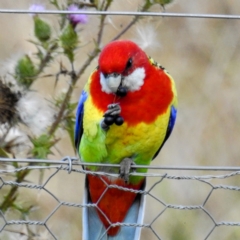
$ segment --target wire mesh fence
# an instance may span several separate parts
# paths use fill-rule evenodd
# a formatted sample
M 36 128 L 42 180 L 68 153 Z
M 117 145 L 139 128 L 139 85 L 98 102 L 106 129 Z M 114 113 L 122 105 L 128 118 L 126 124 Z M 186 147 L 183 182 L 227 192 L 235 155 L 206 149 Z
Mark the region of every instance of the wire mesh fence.
M 240 235 L 240 220 L 238 210 L 240 192 L 239 178 L 240 172 L 238 168 L 190 167 L 160 167 L 152 166 L 148 173 L 144 174 L 147 178 L 147 185 L 145 190 L 131 190 L 137 193 L 142 194 L 146 196 L 146 208 L 144 221 L 142 225 L 134 223 L 115 223 L 111 226 L 120 226 L 142 228 L 142 239 L 163 239 L 238 239 Z M 116 177 L 117 175 L 96 172 L 86 171 L 82 169 L 83 165 L 71 160 L 77 160 L 74 158 L 67 158 L 61 161 L 56 161 L 55 164 L 49 164 L 48 161 L 40 160 L 41 165 L 34 164 L 27 166 L 22 165 L 16 168 L 2 165 L 2 164 L 11 161 L 7 158 L 0 161 L 2 168 L 0 171 L 0 182 L 1 202 L 3 199 L 7 188 L 14 187 L 18 188 L 19 196 L 23 195 L 16 203 L 16 210 L 6 211 L 0 210 L 0 233 L 1 239 L 36 239 L 66 239 L 63 235 L 63 230 L 70 237 L 72 232 L 80 234 L 73 239 L 81 239 L 81 212 L 83 208 L 98 208 L 97 204 L 83 204 L 81 191 L 84 185 L 83 180 L 87 174 Z M 26 170 L 32 170 L 29 178 L 22 182 L 15 182 L 12 173 L 20 173 Z M 61 193 L 56 191 L 52 186 L 52 182 L 64 177 L 60 184 Z M 73 192 L 79 192 L 78 200 L 68 200 L 69 188 Z M 44 209 L 41 203 L 48 201 L 48 210 Z M 20 206 L 25 205 L 26 215 L 20 211 Z M 75 210 L 68 216 L 61 212 L 69 212 L 71 208 Z M 107 188 L 120 188 L 116 185 L 108 185 Z M 32 195 L 37 195 L 39 199 L 30 199 Z M 124 191 L 130 191 L 126 188 L 120 189 Z M 68 229 L 69 224 L 75 226 Z M 215 171 L 214 174 L 207 174 L 210 172 Z M 71 175 L 75 174 L 74 181 Z M 133 171 L 131 175 L 137 175 Z M 200 175 L 196 174 L 201 171 Z M 27 159 L 23 160 L 27 163 Z M 178 174 L 174 174 L 177 170 Z

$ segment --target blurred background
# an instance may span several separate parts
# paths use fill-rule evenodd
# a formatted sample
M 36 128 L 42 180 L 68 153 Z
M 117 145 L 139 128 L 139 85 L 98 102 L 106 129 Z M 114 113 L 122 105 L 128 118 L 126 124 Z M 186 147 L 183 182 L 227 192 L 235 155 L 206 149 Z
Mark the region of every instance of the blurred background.
M 152 164 L 160 166 L 239 166 L 240 132 L 240 100 L 239 95 L 240 83 L 239 79 L 240 73 L 239 65 L 240 61 L 240 20 L 195 18 L 149 17 L 141 17 L 120 39 L 131 39 L 140 45 L 149 55 L 166 68 L 176 81 L 179 103 L 177 120 L 173 133 L 157 158 Z M 15 61 L 25 54 L 34 54 L 35 46 L 27 40 L 34 39 L 32 18 L 27 14 L 0 14 L 0 61 L 2 74 L 6 73 L 12 69 Z M 177 210 L 169 208 L 152 224 L 154 229 L 161 239 L 168 240 L 205 239 L 214 225 L 209 216 L 203 210 Z M 202 205 L 212 189 L 210 185 L 199 181 L 165 179 L 154 188 L 153 192 L 155 196 L 166 204 L 187 205 Z M 204 0 L 175 0 L 170 4 L 165 6 L 165 12 L 188 13 L 224 14 L 234 15 L 240 14 L 240 2 L 236 0 L 221 1 L 215 0 L 210 1 Z M 212 193 L 205 206 L 216 221 L 240 222 L 239 206 L 240 198 L 239 191 L 216 189 Z M 48 221 L 48 226 L 59 239 L 81 239 L 82 228 L 80 208 L 66 207 L 61 206 Z M 84 176 L 74 172 L 69 174 L 65 171 L 60 171 L 47 183 L 46 188 L 51 192 L 61 201 L 81 203 L 84 180 Z M 67 76 L 61 76 L 55 88 L 55 75 L 58 74 L 60 62 L 67 68 L 71 68 L 68 60 L 60 55 L 45 69 L 44 75 L 54 74 L 54 76 L 44 77 L 39 77 L 31 87 L 31 91 L 36 91 L 46 99 L 65 91 L 69 84 Z M 33 220 L 41 220 L 46 218 L 59 203 L 45 191 L 32 190 L 21 188 L 18 195 L 18 201 L 27 206 L 35 206 L 34 210 L 27 218 Z M 99 16 L 89 16 L 88 22 L 78 27 L 80 42 L 80 46 L 76 53 L 74 64 L 75 70 L 80 68 L 93 48 L 99 25 Z M 107 16 L 101 46 L 105 45 L 112 39 L 132 20 L 133 16 Z M 60 159 L 66 155 L 76 156 L 68 134 L 60 129 L 57 133 L 59 140 L 50 159 Z M 21 234 L 4 231 L 0 232 L 0 239 L 54 239 L 44 227 L 34 226 L 32 230 L 40 235 L 27 238 Z M 221 239 L 240 239 L 240 227 L 225 227 L 215 228 L 208 240 Z M 115 0 L 108 11 L 136 11 L 143 5 L 144 1 Z M 149 223 L 166 207 L 148 195 L 145 219 L 145 223 Z M 88 67 L 77 83 L 71 101 L 77 102 L 83 87 L 92 70 L 97 66 L 97 57 Z M 0 3 L 0 9 L 27 9 L 36 1 L 24 0 L 18 1 L 12 0 L 2 1 Z M 214 174 L 223 174 L 227 172 L 185 171 L 155 171 L 155 173 L 182 176 L 186 175 L 195 176 Z M 239 176 L 230 178 L 212 180 L 211 184 L 217 184 L 239 186 Z M 41 16 L 57 30 L 53 34 L 57 35 L 58 18 L 54 14 Z M 34 171 L 26 177 L 29 182 L 38 183 L 41 172 Z M 150 229 L 143 229 L 141 239 L 158 239 Z M 27 232 L 26 227 L 13 225 L 7 229 Z M 150 11 L 162 12 L 163 8 L 158 4 L 151 6 Z M 48 0 L 37 1 L 43 4 L 46 9 L 54 9 Z M 148 179 L 148 188 L 162 178 L 158 177 Z M 21 217 L 9 210 L 6 214 L 8 219 Z M 48 170 L 44 172 L 43 182 L 47 180 L 54 171 Z M 8 191 L 8 186 L 3 186 L 0 190 L 0 195 Z M 0 228 L 3 223 L 0 219 Z M 61 0 L 63 4 L 67 1 Z

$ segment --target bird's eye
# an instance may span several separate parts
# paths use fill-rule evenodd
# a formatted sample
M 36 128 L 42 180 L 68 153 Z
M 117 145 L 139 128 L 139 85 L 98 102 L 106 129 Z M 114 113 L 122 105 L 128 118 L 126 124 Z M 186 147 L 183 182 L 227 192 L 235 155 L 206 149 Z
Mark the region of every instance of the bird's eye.
M 127 70 L 132 67 L 132 58 L 128 58 L 130 59 L 128 60 L 125 68 Z

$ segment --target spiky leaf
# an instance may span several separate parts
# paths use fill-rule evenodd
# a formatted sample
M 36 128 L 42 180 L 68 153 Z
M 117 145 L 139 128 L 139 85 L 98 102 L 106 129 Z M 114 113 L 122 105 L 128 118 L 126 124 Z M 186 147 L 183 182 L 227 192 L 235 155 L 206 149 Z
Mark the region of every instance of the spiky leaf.
M 51 139 L 49 135 L 44 134 L 36 138 L 32 138 L 31 140 L 33 144 L 33 146 L 32 153 L 35 158 L 40 159 L 47 159 L 48 155 L 52 153 L 51 151 L 51 147 L 57 142 Z

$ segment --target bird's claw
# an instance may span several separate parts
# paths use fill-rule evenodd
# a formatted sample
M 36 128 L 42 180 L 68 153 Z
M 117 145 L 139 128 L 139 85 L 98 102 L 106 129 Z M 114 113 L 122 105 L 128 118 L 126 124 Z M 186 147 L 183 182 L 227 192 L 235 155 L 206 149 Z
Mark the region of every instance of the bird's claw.
M 103 116 L 105 118 L 102 120 L 100 125 L 103 130 L 108 130 L 110 125 L 112 125 L 114 123 L 119 126 L 123 124 L 124 121 L 122 117 L 119 115 L 121 111 L 121 108 L 119 104 L 117 103 L 112 103 L 114 104 L 109 104 L 108 107 L 107 111 L 106 111 Z
M 121 108 L 119 104 L 117 103 L 113 103 L 115 104 L 109 104 L 107 108 L 109 109 L 104 113 L 103 117 L 104 115 L 104 117 L 106 116 L 110 116 L 108 115 L 112 116 L 116 116 L 120 114 L 121 110 Z
M 129 177 L 130 169 L 132 168 L 133 171 L 137 170 L 133 167 L 135 165 L 134 161 L 130 158 L 125 158 L 121 161 L 120 166 L 120 177 L 126 182 L 124 183 L 128 183 L 129 181 Z

